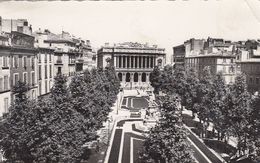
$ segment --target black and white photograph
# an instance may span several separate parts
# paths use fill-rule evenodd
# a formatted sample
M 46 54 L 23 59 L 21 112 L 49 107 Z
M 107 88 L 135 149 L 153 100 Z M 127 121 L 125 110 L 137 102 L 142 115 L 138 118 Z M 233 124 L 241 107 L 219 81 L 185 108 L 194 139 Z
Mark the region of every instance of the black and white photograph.
M 0 0 L 0 163 L 260 163 L 260 0 L 144 0 L 115 1 L 109 0 L 12 0 Z

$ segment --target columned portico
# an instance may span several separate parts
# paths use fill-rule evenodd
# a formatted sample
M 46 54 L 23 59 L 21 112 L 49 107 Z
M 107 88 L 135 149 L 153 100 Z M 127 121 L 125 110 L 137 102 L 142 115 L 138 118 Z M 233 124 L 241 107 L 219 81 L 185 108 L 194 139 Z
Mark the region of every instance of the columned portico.
M 100 66 L 107 67 L 106 63 L 104 60 L 110 57 L 111 61 L 112 61 L 118 76 L 121 82 L 121 86 L 125 89 L 139 89 L 137 88 L 147 89 L 151 88 L 149 78 L 150 80 L 150 74 L 155 66 L 159 63 L 161 64 L 161 67 L 163 67 L 165 63 L 165 53 L 164 49 L 154 46 L 150 47 L 146 45 L 142 44 L 134 43 L 135 44 L 129 43 L 124 43 L 119 45 L 109 46 L 105 46 L 98 50 L 98 59 L 103 59 L 98 63 L 104 63 Z

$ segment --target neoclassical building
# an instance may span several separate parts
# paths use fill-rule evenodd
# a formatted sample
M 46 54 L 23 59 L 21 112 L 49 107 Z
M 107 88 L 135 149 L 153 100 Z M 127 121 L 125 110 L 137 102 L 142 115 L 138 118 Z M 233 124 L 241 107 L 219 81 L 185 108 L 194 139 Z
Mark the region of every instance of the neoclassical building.
M 150 88 L 150 74 L 155 66 L 163 68 L 166 63 L 165 49 L 155 46 L 148 46 L 147 44 L 143 44 L 128 42 L 110 46 L 108 45 L 110 44 L 106 44 L 98 50 L 97 55 L 98 60 L 97 61 L 97 66 L 105 68 L 108 64 L 112 64 L 114 66 L 119 79 L 121 82 L 121 86 L 126 89 L 133 89 L 142 88 L 146 89 Z

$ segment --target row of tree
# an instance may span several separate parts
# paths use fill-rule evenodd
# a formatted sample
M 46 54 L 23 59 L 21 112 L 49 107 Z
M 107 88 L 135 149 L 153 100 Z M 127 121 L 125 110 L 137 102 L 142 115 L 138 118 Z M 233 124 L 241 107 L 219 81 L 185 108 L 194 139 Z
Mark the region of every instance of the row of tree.
M 202 126 L 202 137 L 208 137 L 207 130 L 210 123 L 213 123 L 213 132 L 217 131 L 218 139 L 226 142 L 231 135 L 237 138 L 237 154 L 241 155 L 245 153 L 252 153 L 259 157 L 260 139 L 259 137 L 260 133 L 260 120 L 259 97 L 254 96 L 247 91 L 246 79 L 244 75 L 240 74 L 235 78 L 235 82 L 231 84 L 225 84 L 223 74 L 219 73 L 213 76 L 209 67 L 205 67 L 200 77 L 195 70 L 190 68 L 185 68 L 179 67 L 174 69 L 172 66 L 167 66 L 162 70 L 155 68 L 151 75 L 151 83 L 154 88 L 156 93 L 162 92 L 167 95 L 177 94 L 181 99 L 181 104 L 193 112 L 193 117 L 197 114 Z
M 102 127 L 102 122 L 106 120 L 111 107 L 115 101 L 119 90 L 120 84 L 115 73 L 114 68 L 108 67 L 103 70 L 99 69 L 86 70 L 83 74 L 74 75 L 68 85 L 67 77 L 61 75 L 57 75 L 49 97 L 36 100 L 29 100 L 26 95 L 28 88 L 24 83 L 19 82 L 13 91 L 15 94 L 15 102 L 11 105 L 9 114 L 0 125 L 0 147 L 3 151 L 4 155 L 8 162 L 22 161 L 27 163 L 34 162 L 78 162 L 83 158 L 84 144 L 98 138 L 96 131 Z

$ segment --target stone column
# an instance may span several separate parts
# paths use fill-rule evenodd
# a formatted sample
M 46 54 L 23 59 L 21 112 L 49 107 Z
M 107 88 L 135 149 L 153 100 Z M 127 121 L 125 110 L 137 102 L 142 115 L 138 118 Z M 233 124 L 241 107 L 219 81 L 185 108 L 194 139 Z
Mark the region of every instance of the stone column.
M 139 68 L 139 56 L 137 56 L 137 68 Z
M 141 83 L 142 82 L 141 77 L 142 74 L 140 73 L 138 73 L 138 83 Z
M 146 81 L 149 85 L 150 81 L 150 78 L 149 80 L 150 74 L 151 73 L 147 73 Z
M 114 61 L 114 65 L 113 65 L 115 68 L 117 63 L 116 60 L 117 62 L 116 58 L 118 57 L 114 57 L 113 59 Z

